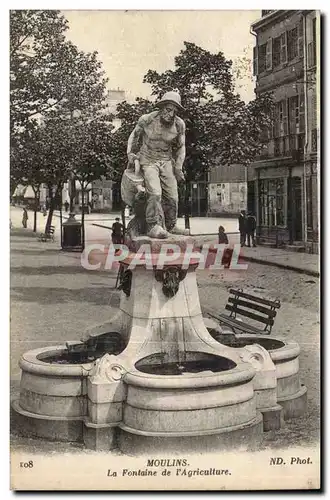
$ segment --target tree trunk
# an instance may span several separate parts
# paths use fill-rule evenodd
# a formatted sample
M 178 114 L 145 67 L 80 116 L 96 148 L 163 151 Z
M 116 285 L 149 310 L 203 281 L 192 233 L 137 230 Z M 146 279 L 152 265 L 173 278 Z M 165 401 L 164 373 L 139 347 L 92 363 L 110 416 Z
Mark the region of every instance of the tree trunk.
M 84 250 L 85 246 L 85 228 L 84 224 L 85 220 L 84 201 L 84 182 L 81 182 L 81 187 L 82 205 L 82 213 L 81 217 L 82 231 L 82 250 Z
M 39 207 L 40 195 L 40 189 L 39 187 L 35 189 L 32 185 L 32 188 L 35 196 L 34 211 L 34 219 L 33 228 L 33 232 L 36 232 L 37 230 L 37 212 Z
M 69 182 L 69 194 L 70 202 L 69 213 L 73 213 L 74 211 L 74 200 L 76 196 L 75 179 L 73 175 L 74 174 L 72 174 L 68 182 Z
M 54 208 L 53 203 L 54 203 L 53 192 L 53 186 L 48 184 L 49 207 L 49 210 L 47 219 L 45 227 L 45 233 L 47 233 L 51 225 Z
M 58 192 L 62 189 L 62 183 L 59 183 L 56 188 L 56 190 L 54 196 L 53 195 L 53 188 L 52 186 L 48 186 L 49 190 L 50 203 L 48 216 L 45 228 L 45 232 L 46 234 L 49 230 L 52 223 L 52 219 L 55 206 L 55 204 Z

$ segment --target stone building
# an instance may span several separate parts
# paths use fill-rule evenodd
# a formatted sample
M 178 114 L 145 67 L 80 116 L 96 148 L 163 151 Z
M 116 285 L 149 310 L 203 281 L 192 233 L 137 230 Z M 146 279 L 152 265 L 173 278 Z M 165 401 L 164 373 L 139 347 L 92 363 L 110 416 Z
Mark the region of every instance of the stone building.
M 320 59 L 319 55 L 320 25 L 320 16 L 317 11 L 307 10 L 262 10 L 262 17 L 252 24 L 252 32 L 256 38 L 256 44 L 254 48 L 254 73 L 256 77 L 256 95 L 265 92 L 273 92 L 275 103 L 275 115 L 272 130 L 267 131 L 263 137 L 263 152 L 248 169 L 248 207 L 254 207 L 257 219 L 259 242 L 277 242 L 277 244 L 294 245 L 311 252 L 317 252 L 319 232 L 318 221 L 318 210 L 319 138 L 319 85 Z
M 210 170 L 208 189 L 208 216 L 237 216 L 242 209 L 246 209 L 247 201 L 247 170 L 243 165 L 237 164 L 231 165 L 218 165 Z

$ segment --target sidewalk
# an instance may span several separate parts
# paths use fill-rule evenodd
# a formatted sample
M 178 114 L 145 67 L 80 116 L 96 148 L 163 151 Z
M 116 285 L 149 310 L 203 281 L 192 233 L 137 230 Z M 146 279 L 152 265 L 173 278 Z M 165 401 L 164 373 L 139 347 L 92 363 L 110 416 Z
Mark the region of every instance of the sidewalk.
M 245 247 L 241 249 L 240 258 L 246 261 L 254 262 L 286 269 L 317 277 L 320 275 L 319 268 L 319 255 L 288 251 L 289 250 L 259 246 L 256 248 L 251 248 Z M 87 241 L 96 238 L 102 234 L 103 237 L 107 235 L 117 214 L 91 214 L 87 215 L 85 221 L 88 231 L 86 234 Z M 212 218 L 197 218 L 191 218 L 191 231 L 192 235 L 201 234 L 205 236 L 209 236 L 210 242 L 217 242 L 217 234 L 214 230 L 216 221 Z M 22 208 L 10 206 L 10 214 L 13 227 L 22 227 L 21 221 L 22 217 Z M 227 227 L 229 242 L 232 245 L 239 243 L 239 235 L 236 221 L 232 221 L 230 226 Z M 44 232 L 46 220 L 41 213 L 38 213 L 37 224 L 37 232 Z M 57 234 L 59 234 L 60 226 L 59 212 L 54 212 L 53 223 L 56 229 Z M 33 212 L 28 210 L 28 228 L 32 229 L 33 225 Z M 184 228 L 184 219 L 180 218 L 178 221 L 178 226 Z M 63 214 L 63 221 L 67 218 L 69 214 Z M 94 226 L 95 231 L 91 231 Z M 99 233 L 96 228 L 100 228 Z
M 242 247 L 240 258 L 247 261 L 265 264 L 291 270 L 309 275 L 318 277 L 320 275 L 319 268 L 319 255 L 306 253 L 289 251 L 282 249 L 259 246 L 255 248 Z

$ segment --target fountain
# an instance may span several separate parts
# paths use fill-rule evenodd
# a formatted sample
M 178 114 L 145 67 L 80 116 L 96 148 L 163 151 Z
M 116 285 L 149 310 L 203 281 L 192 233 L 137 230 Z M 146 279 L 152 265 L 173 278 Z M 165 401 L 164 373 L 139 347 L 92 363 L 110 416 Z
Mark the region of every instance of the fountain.
M 34 350 L 24 354 L 19 362 L 22 373 L 19 400 L 13 402 L 14 423 L 25 435 L 60 441 L 83 441 L 86 447 L 97 450 L 110 450 L 118 447 L 123 453 L 133 454 L 193 451 L 197 449 L 210 451 L 235 447 L 258 448 L 264 431 L 281 428 L 284 419 L 300 416 L 306 408 L 306 389 L 299 381 L 299 347 L 297 343 L 266 337 L 224 335 L 216 322 L 203 318 L 200 306 L 196 278 L 196 269 L 201 255 L 196 251 L 188 266 L 183 266 L 183 256 L 188 244 L 200 249 L 202 243 L 189 236 L 171 237 L 165 242 L 179 245 L 182 252 L 180 257 L 158 269 L 159 254 L 163 241 L 139 236 L 131 244 L 133 251 L 121 264 L 125 267 L 119 309 L 111 321 L 90 331 L 86 341 Z M 151 254 L 130 269 L 136 254 L 146 242 L 151 247 Z
M 185 124 L 176 114 L 183 110 L 180 94 L 171 90 L 157 104 L 157 110 L 142 116 L 128 139 L 128 166 L 122 176 L 121 193 L 123 201 L 134 209 L 134 217 L 127 226 L 126 241 L 132 253 L 120 261 L 125 270 L 122 275 L 120 307 L 111 321 L 89 332 L 86 341 L 27 352 L 21 357 L 20 366 L 22 371 L 20 397 L 13 405 L 15 423 L 26 435 L 62 441 L 83 441 L 87 448 L 106 451 L 118 447 L 123 453 L 132 454 L 216 450 L 232 447 L 258 448 L 264 431 L 280 428 L 284 419 L 302 414 L 306 404 L 306 388 L 299 385 L 299 347 L 296 343 L 245 336 L 223 335 L 218 325 L 202 316 L 196 279 L 196 269 L 202 256 L 203 237 L 185 236 L 176 225 L 178 201 L 177 182 L 184 181 L 183 164 L 185 153 Z M 163 242 L 181 250 L 177 255 L 168 255 L 164 262 Z M 186 262 L 184 257 L 191 247 L 197 252 Z

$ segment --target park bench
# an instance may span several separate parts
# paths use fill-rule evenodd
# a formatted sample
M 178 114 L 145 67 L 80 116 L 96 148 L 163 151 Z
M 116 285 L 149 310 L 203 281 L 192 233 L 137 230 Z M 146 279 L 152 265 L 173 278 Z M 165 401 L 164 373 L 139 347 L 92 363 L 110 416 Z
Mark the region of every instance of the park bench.
M 39 238 L 39 241 L 45 242 L 50 240 L 53 241 L 54 241 L 55 229 L 55 227 L 51 225 L 46 232 L 41 234 Z
M 231 288 L 229 291 L 229 297 L 225 309 L 231 314 L 221 313 L 219 315 L 205 309 L 206 314 L 216 320 L 221 324 L 227 325 L 235 333 L 242 333 L 263 335 L 270 334 L 274 323 L 278 308 L 280 308 L 280 301 L 260 297 L 244 291 L 241 289 L 235 289 Z M 242 317 L 251 319 L 255 322 L 264 325 L 263 329 L 257 327 L 246 322 L 241 319 Z

